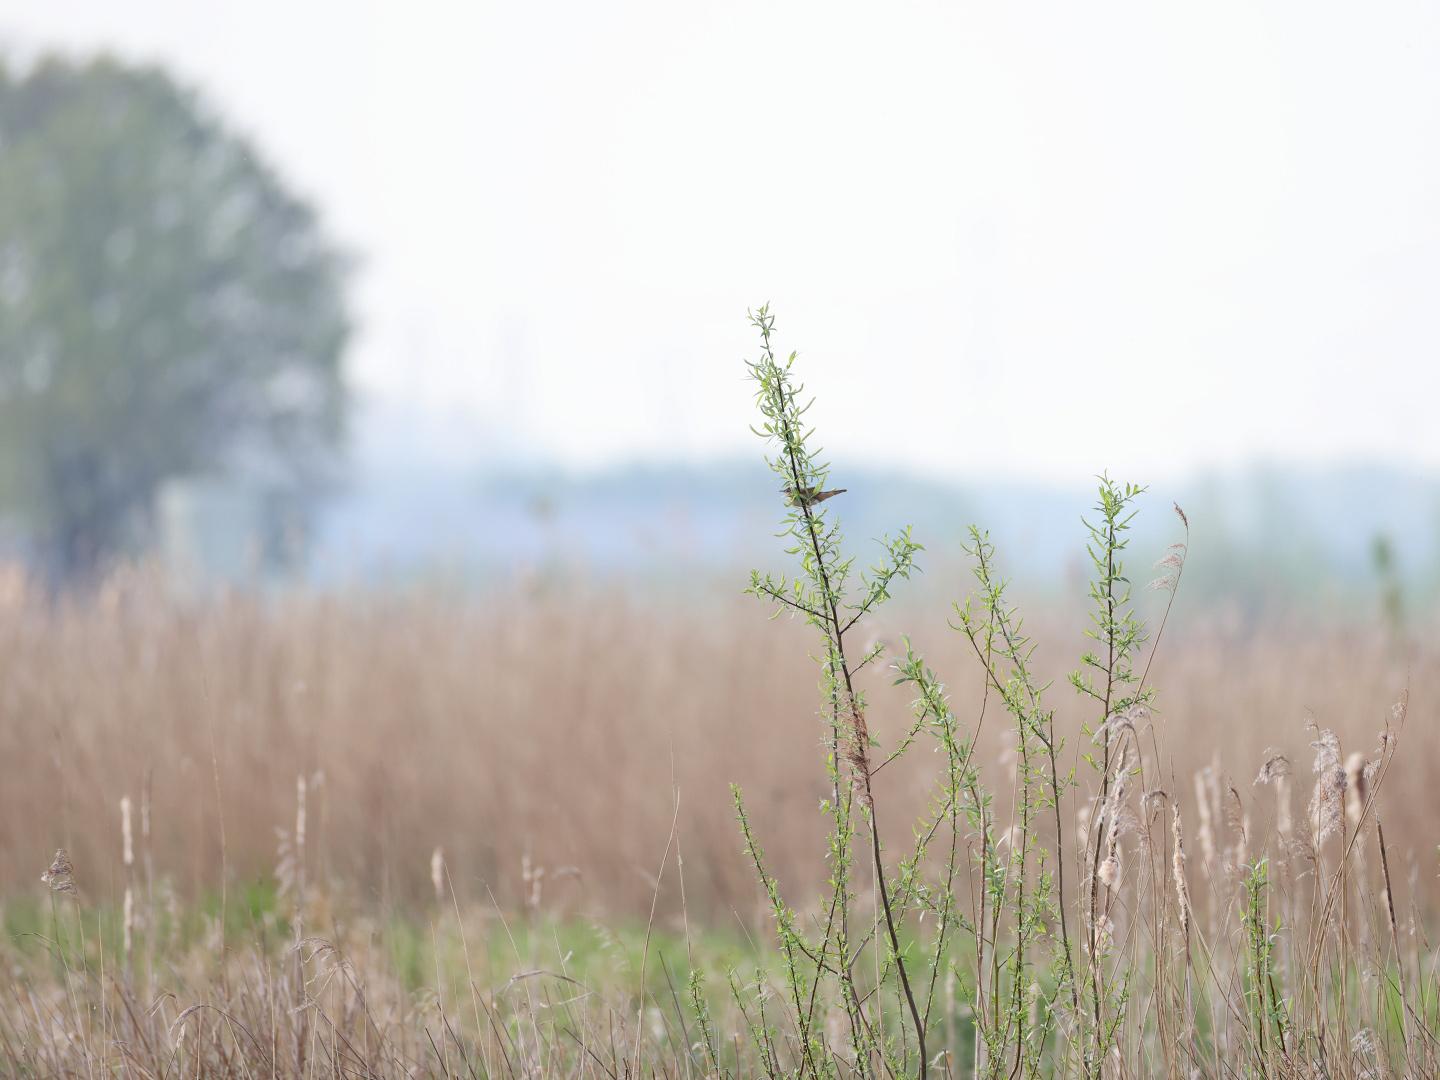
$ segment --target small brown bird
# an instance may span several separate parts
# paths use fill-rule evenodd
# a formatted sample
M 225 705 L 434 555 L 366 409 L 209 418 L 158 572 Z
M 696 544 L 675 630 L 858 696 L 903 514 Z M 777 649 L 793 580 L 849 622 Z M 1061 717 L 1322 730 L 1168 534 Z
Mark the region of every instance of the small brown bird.
M 791 503 L 798 507 L 808 507 L 824 501 L 847 491 L 847 489 L 835 489 L 820 491 L 813 487 L 796 489 L 792 486 L 787 486 L 784 491 Z

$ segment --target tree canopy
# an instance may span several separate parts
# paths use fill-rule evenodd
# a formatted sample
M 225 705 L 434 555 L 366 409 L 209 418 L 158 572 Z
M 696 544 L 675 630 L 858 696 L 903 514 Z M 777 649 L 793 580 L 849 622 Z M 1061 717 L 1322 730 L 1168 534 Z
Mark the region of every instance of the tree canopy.
M 345 402 L 340 363 L 350 326 L 343 295 L 345 259 L 325 237 L 312 207 L 292 193 L 251 147 L 162 71 L 102 58 L 88 62 L 47 59 L 20 73 L 0 66 L 0 497 L 21 515 L 52 570 L 65 577 L 80 576 L 145 532 L 158 488 L 171 477 L 243 467 L 293 479 L 314 475 L 341 432 Z

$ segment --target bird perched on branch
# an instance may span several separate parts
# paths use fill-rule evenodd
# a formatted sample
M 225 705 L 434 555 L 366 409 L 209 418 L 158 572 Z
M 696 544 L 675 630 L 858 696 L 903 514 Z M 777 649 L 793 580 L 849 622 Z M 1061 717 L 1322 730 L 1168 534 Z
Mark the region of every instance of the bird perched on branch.
M 797 507 L 809 507 L 846 492 L 847 489 L 834 489 L 822 491 L 814 487 L 805 487 L 797 488 L 787 485 L 784 491 L 790 502 Z

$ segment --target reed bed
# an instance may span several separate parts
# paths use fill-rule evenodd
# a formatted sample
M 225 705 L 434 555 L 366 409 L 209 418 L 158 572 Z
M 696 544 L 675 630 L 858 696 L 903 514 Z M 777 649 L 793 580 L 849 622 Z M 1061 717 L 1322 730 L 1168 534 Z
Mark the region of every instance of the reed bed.
M 219 1075 L 259 1075 L 283 1046 L 283 1073 L 405 1075 L 464 1075 L 462 1048 L 481 1075 L 702 1074 L 757 1069 L 746 1022 L 715 973 L 729 966 L 784 981 L 766 950 L 768 913 L 734 819 L 728 783 L 741 783 L 771 871 L 800 910 L 822 898 L 826 828 L 816 809 L 830 791 L 816 756 L 824 737 L 802 625 L 758 621 L 749 601 L 712 590 L 684 605 L 607 586 L 510 589 L 492 596 L 243 594 L 188 599 L 149 570 L 123 572 L 89 600 L 55 604 L 12 574 L 0 599 L 0 902 L 13 914 L 50 895 L 39 877 L 62 846 L 77 869 L 78 895 L 57 895 L 71 970 L 57 973 L 49 922 L 6 921 L 13 988 L 4 1054 L 43 1075 L 77 1075 L 100 1064 L 157 1076 L 204 1062 Z M 1378 803 L 1393 893 L 1382 901 L 1377 828 L 1367 820 L 1349 864 L 1346 947 L 1356 949 L 1350 996 L 1376 995 L 1373 959 L 1388 941 L 1406 957 L 1411 992 L 1433 1011 L 1434 822 L 1440 791 L 1432 780 L 1440 657 L 1424 643 L 1399 649 L 1378 628 L 1250 623 L 1180 614 L 1155 668 L 1155 724 L 1167 753 L 1166 808 L 1182 822 L 1190 915 L 1215 950 L 1235 950 L 1243 939 L 1235 849 L 1241 827 L 1254 851 L 1274 850 L 1267 913 L 1306 920 L 1316 867 L 1273 841 L 1305 823 L 1317 726 L 1333 731 L 1343 753 L 1373 750 L 1395 699 L 1409 687 L 1409 717 Z M 567 951 L 510 952 L 506 922 L 652 929 L 684 1008 L 657 984 L 648 1008 L 662 1019 L 636 1028 L 637 960 L 591 971 L 563 1032 L 516 990 L 539 979 L 551 1001 L 567 1000 L 563 978 L 510 978 L 531 969 L 558 970 Z M 978 708 L 985 690 L 954 633 L 919 601 L 931 586 L 921 579 L 892 616 L 958 678 L 948 688 L 956 709 Z M 712 1023 L 727 1039 L 717 1068 L 698 1051 L 679 937 L 687 930 L 730 938 L 737 951 L 711 967 Z M 905 815 L 923 811 L 929 762 L 916 758 L 875 777 L 875 797 L 893 810 L 887 844 L 905 844 Z M 907 728 L 912 695 L 880 670 L 867 683 L 871 734 L 892 748 Z M 1122 850 L 1121 888 L 1171 878 L 1173 820 L 1149 819 L 1151 855 Z M 1057 678 L 1084 625 L 1080 610 L 1032 623 L 1038 669 Z M 977 742 L 977 768 L 1003 799 L 1014 766 L 1014 740 L 995 724 Z M 293 920 L 287 899 L 257 910 L 253 892 L 304 871 L 310 919 Z M 946 1023 L 954 1076 L 975 1063 L 962 1000 Z M 437 926 L 439 965 L 393 943 L 427 936 Z M 1076 732 L 1083 712 L 1057 694 L 1057 728 Z M 1138 926 L 1121 954 L 1153 973 Z M 485 968 L 472 992 L 457 927 Z M 297 780 L 307 792 L 303 847 L 296 849 Z M 1253 782 L 1277 751 L 1290 772 Z M 503 1056 L 526 1024 L 531 1056 Z M 242 1024 L 270 1049 L 247 1060 Z M 298 1029 L 295 1009 L 324 1010 L 327 1018 Z M 126 980 L 125 939 L 145 962 Z M 1277 793 L 1288 786 L 1289 824 L 1277 819 Z M 1184 1075 L 1224 1075 L 1209 1058 Z M 312 941 L 296 954 L 295 921 Z M 1079 799 L 1064 811 L 1079 827 Z
M 14 576 L 0 597 L 0 896 L 30 890 L 56 846 L 86 866 L 92 886 L 116 897 L 124 876 L 117 846 L 122 798 L 150 805 L 152 858 L 186 897 L 217 892 L 223 874 L 236 883 L 271 875 L 299 774 L 312 778 L 312 876 L 347 883 L 386 907 L 427 897 L 431 851 L 444 848 L 462 895 L 516 905 L 524 892 L 522 862 L 551 870 L 542 892 L 554 910 L 634 917 L 649 912 L 654 865 L 667 840 L 677 787 L 693 909 L 723 921 L 754 910 L 756 888 L 740 853 L 728 785 L 739 783 L 766 830 L 767 854 L 780 877 L 801 881 L 816 868 L 824 827 L 814 810 L 829 788 L 816 754 L 823 735 L 803 626 L 756 618 L 753 601 L 712 588 L 685 604 L 610 587 L 516 588 L 485 597 L 236 594 L 199 601 L 180 596 L 152 571 L 129 571 L 89 600 L 55 606 Z M 1380 628 L 1190 618 L 1181 606 L 1151 677 L 1160 690 L 1155 712 L 1186 801 L 1194 797 L 1187 778 L 1208 765 L 1234 780 L 1261 823 L 1273 810 L 1250 783 L 1270 746 L 1303 764 L 1311 738 L 1307 718 L 1334 730 L 1346 750 L 1370 748 L 1393 700 L 1409 685 L 1412 705 L 1405 764 L 1387 780 L 1387 836 L 1404 860 L 1431 858 L 1440 793 L 1430 774 L 1440 755 L 1434 712 L 1440 697 L 1440 651 L 1423 644 L 1397 652 Z M 948 676 L 956 707 L 979 706 L 984 688 L 962 643 L 928 601 L 932 579 L 911 582 L 878 634 L 897 640 L 901 626 Z M 1074 606 L 1068 618 L 1032 618 L 1041 676 L 1060 679 L 1083 645 L 1084 613 Z M 873 735 L 890 747 L 908 724 L 910 696 L 885 669 L 865 673 Z M 903 762 L 876 780 L 902 820 L 923 801 L 922 766 Z M 998 724 L 982 735 L 975 759 L 995 790 L 1005 787 L 1009 737 Z M 1054 694 L 1058 728 L 1076 732 L 1085 714 L 1071 695 Z
M 884 540 L 866 572 L 850 557 L 790 366 L 771 351 L 772 317 L 756 313 L 764 351 L 752 368 L 794 576 L 755 571 L 748 590 L 779 617 L 767 623 L 729 589 L 682 579 L 644 590 L 562 574 L 483 592 L 182 594 L 146 567 L 120 571 L 92 594 L 56 601 L 13 572 L 0 579 L 0 887 L 12 988 L 0 1024 L 0 1056 L 29 1075 L 990 1077 L 1429 1076 L 1440 1066 L 1440 975 L 1433 949 L 1439 651 L 1428 633 L 1359 619 L 1298 623 L 1187 605 L 1182 587 L 1191 523 L 1176 506 L 1176 543 L 1149 555 L 1131 551 L 1127 526 L 1146 492 L 1102 478 L 1081 542 L 1093 571 L 1080 596 L 1041 598 L 1039 618 L 1022 619 L 996 541 L 976 528 L 920 579 L 921 545 L 905 531 Z M 1137 591 L 1127 568 L 1155 561 L 1153 590 Z
M 301 1076 L 365 1063 L 375 1075 L 461 1074 L 460 1049 L 490 1061 L 477 1075 L 620 1075 L 642 1055 L 668 1075 L 717 1071 L 697 1050 L 678 939 L 686 928 L 729 937 L 737 951 L 712 967 L 713 1025 L 731 1035 L 718 1070 L 745 1072 L 747 1023 L 713 973 L 730 965 L 783 978 L 763 952 L 769 915 L 735 824 L 728 783 L 741 784 L 771 872 L 800 910 L 821 900 L 825 869 L 823 731 L 801 624 L 758 621 L 749 602 L 713 590 L 685 605 L 604 586 L 557 589 L 518 586 L 493 596 L 244 594 L 187 599 L 148 570 L 127 570 L 88 600 L 56 605 L 12 574 L 0 601 L 0 895 L 13 913 L 49 894 L 38 877 L 61 846 L 79 869 L 68 937 L 72 970 L 57 975 L 48 923 L 7 922 L 16 995 L 7 1006 L 11 1060 L 29 1060 L 38 1075 L 60 1075 L 165 1049 L 146 1069 L 202 1060 L 240 1076 L 247 1027 L 271 1048 L 309 1040 Z M 1124 839 L 1119 888 L 1171 880 L 1176 820 L 1182 829 L 1190 916 L 1214 949 L 1235 950 L 1243 939 L 1240 831 L 1254 850 L 1271 852 L 1266 913 L 1297 928 L 1309 919 L 1316 865 L 1277 841 L 1305 825 L 1316 726 L 1334 731 L 1342 769 L 1353 751 L 1373 751 L 1397 695 L 1409 688 L 1409 716 L 1377 805 L 1393 894 L 1379 888 L 1378 828 L 1367 819 L 1349 862 L 1345 947 L 1356 951 L 1349 996 L 1372 995 L 1385 942 L 1405 956 L 1412 994 L 1434 1009 L 1429 935 L 1434 926 L 1435 726 L 1440 656 L 1423 643 L 1401 648 L 1377 628 L 1182 616 L 1155 666 L 1155 725 L 1167 759 L 1165 814 L 1148 819 L 1148 856 Z M 564 954 L 549 944 L 541 959 L 504 950 L 506 916 L 526 925 L 650 928 L 666 945 L 682 1011 L 663 984 L 652 988 L 662 1021 L 635 1028 L 636 958 L 607 972 L 594 965 L 565 1030 L 537 1022 L 516 988 L 539 978 L 555 1002 L 570 983 L 516 973 L 558 969 Z M 918 602 L 930 586 L 922 578 L 893 615 L 958 679 L 948 687 L 957 711 L 985 695 L 956 634 Z M 885 840 L 903 846 L 905 816 L 923 811 L 929 762 L 916 758 L 875 777 L 875 793 L 900 824 Z M 880 747 L 894 747 L 907 727 L 912 695 L 883 671 L 867 682 L 871 731 Z M 1084 625 L 1080 610 L 1033 624 L 1039 670 L 1056 677 Z M 1003 800 L 1014 766 L 1014 739 L 996 724 L 977 741 L 978 770 Z M 256 913 L 254 891 L 278 882 L 309 897 L 299 969 L 289 900 Z M 484 966 L 480 1028 L 458 938 L 457 911 Z M 440 962 L 397 959 L 394 938 L 413 939 L 438 925 Z M 973 1066 L 973 1038 L 955 1018 L 948 1032 L 955 1076 Z M 341 1028 L 326 1037 L 287 1021 L 305 1001 Z M 506 1064 L 500 1046 L 528 1023 L 532 1057 Z M 1077 732 L 1083 711 L 1057 694 L 1057 728 Z M 1152 973 L 1139 926 L 1120 955 Z M 304 841 L 296 852 L 297 780 L 305 783 Z M 127 937 L 146 974 L 122 978 Z M 216 1012 L 175 1019 L 201 1001 L 235 1014 L 236 1026 Z M 342 1032 L 357 1045 L 356 1060 L 335 1048 Z M 1189 1074 L 1223 1075 L 1212 1057 Z M 683 896 L 671 841 L 685 858 Z M 1212 989 L 1206 1007 L 1218 1016 L 1224 999 Z M 75 960 L 85 930 L 90 960 Z M 1064 810 L 1080 826 L 1080 799 Z M 356 1020 L 361 996 L 374 1019 Z

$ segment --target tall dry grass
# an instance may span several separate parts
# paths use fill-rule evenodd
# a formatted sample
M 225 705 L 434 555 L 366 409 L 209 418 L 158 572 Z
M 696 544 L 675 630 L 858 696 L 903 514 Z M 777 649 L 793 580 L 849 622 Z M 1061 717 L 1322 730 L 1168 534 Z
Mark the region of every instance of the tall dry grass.
M 0 583 L 0 909 L 44 899 L 49 914 L 0 948 L 13 980 L 0 1010 L 0 1060 L 39 1076 L 94 1073 L 330 1076 L 743 1075 L 787 1069 L 754 1013 L 784 979 L 764 945 L 765 904 L 740 840 L 727 785 L 744 784 L 748 817 L 763 824 L 766 866 L 802 907 L 804 883 L 824 881 L 826 779 L 816 751 L 824 738 L 802 626 L 755 620 L 750 602 L 712 590 L 686 598 L 643 598 L 614 586 L 518 586 L 493 594 L 181 596 L 150 570 L 129 570 L 87 599 L 55 604 L 15 574 Z M 1136 805 L 1143 818 L 1107 846 L 1094 875 L 1108 908 L 1094 945 L 1134 994 L 1105 1007 L 1124 1020 L 1109 1076 L 1164 1062 L 1169 1075 L 1244 1075 L 1261 1061 L 1327 1060 L 1337 1076 L 1381 1076 L 1400 1045 L 1412 1063 L 1434 1061 L 1433 867 L 1440 651 L 1355 625 L 1253 624 L 1187 615 L 1182 599 L 1152 674 L 1160 771 Z M 947 672 L 956 718 L 972 724 L 985 688 L 963 641 L 935 612 L 943 573 L 910 585 L 891 616 Z M 937 1070 L 960 1076 L 982 1067 L 962 981 L 946 977 L 930 1030 Z M 1032 623 L 1037 678 L 1062 678 L 1082 645 L 1083 611 L 1053 607 Z M 863 676 L 871 733 L 887 748 L 909 727 L 913 693 L 878 664 Z M 923 807 L 927 761 L 915 755 L 874 776 L 874 793 L 898 823 Z M 1371 805 L 1355 751 L 1370 752 L 1405 687 L 1410 711 L 1380 799 Z M 989 724 L 975 751 L 983 781 L 1008 803 L 1016 756 L 1001 724 Z M 712 981 L 703 1018 L 685 999 L 688 970 L 733 971 L 733 996 Z M 1053 690 L 1057 729 L 1083 748 L 1077 702 Z M 745 955 L 705 953 L 707 926 L 740 943 Z M 279 879 L 277 907 L 257 906 L 248 884 Z M 1308 857 L 1298 837 L 1336 833 Z M 1271 920 L 1285 923 L 1283 944 L 1268 945 Z M 1060 820 L 1067 827 L 1084 799 L 1071 799 Z
M 645 917 L 678 792 L 691 913 L 730 923 L 757 910 L 756 885 L 740 847 L 727 785 L 743 784 L 750 813 L 765 824 L 767 861 L 783 881 L 814 879 L 825 826 L 815 808 L 830 790 L 816 753 L 823 735 L 803 626 L 757 620 L 751 602 L 712 591 L 683 604 L 631 596 L 618 587 L 518 587 L 490 595 L 229 595 L 196 602 L 174 593 L 151 571 L 126 571 L 87 601 L 55 605 L 12 575 L 0 591 L 0 896 L 30 889 L 56 847 L 67 847 L 97 890 L 119 899 L 128 878 L 119 847 L 121 799 L 149 811 L 149 855 L 183 894 L 199 895 L 274 873 L 279 828 L 292 828 L 297 774 L 309 779 L 309 870 L 315 881 L 341 881 L 378 906 L 419 902 L 431 894 L 430 853 L 441 847 L 460 895 L 518 908 L 538 891 L 546 911 Z M 1432 718 L 1440 693 L 1440 651 L 1426 640 L 1398 654 L 1384 634 L 1358 627 L 1236 623 L 1188 617 L 1183 594 L 1150 680 L 1159 690 L 1156 721 L 1187 822 L 1197 813 L 1191 776 L 1207 765 L 1233 784 L 1257 823 L 1274 815 L 1274 798 L 1251 783 L 1269 748 L 1309 761 L 1307 717 L 1335 731 L 1346 751 L 1370 749 L 1391 703 L 1408 684 L 1412 703 L 1402 760 L 1386 781 L 1386 838 L 1407 877 L 1413 860 L 1423 882 L 1433 880 L 1440 741 Z M 902 589 L 893 618 L 950 680 L 957 717 L 978 706 L 984 687 L 960 637 L 947 628 L 931 577 Z M 1039 675 L 1060 679 L 1082 649 L 1083 613 L 1031 619 Z M 909 722 L 910 695 L 878 664 L 864 674 L 872 735 L 891 746 Z M 914 764 L 903 761 L 876 779 L 876 792 L 902 824 L 926 797 Z M 1005 791 L 1010 770 L 1002 724 L 990 725 L 975 754 L 990 790 Z M 1059 731 L 1074 734 L 1084 713 L 1072 694 L 1052 691 Z M 667 888 L 659 899 L 662 918 L 676 914 L 679 897 Z M 1308 792 L 1296 782 L 1297 816 Z

